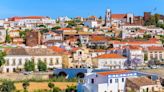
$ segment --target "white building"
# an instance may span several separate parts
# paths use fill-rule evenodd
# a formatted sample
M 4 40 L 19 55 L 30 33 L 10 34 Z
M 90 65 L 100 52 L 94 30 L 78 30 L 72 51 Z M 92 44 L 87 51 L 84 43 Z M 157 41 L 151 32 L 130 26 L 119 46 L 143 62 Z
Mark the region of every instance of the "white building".
M 0 26 L 4 26 L 4 20 L 0 20 Z
M 163 46 L 162 43 L 157 39 L 153 38 L 145 41 L 113 41 L 113 46 L 114 48 L 117 47 L 130 46 L 128 45 L 133 46 L 140 46 L 144 48 L 146 48 L 152 46 Z
M 131 87 L 132 89 L 136 89 L 136 90 L 132 92 L 161 92 L 163 91 L 158 91 L 162 88 L 161 85 L 162 84 L 156 83 L 157 79 L 152 80 L 148 78 L 145 77 L 147 76 L 151 77 L 153 76 L 157 78 L 157 75 L 150 74 L 146 74 L 141 72 L 130 71 L 126 70 L 117 70 L 115 71 L 98 72 L 90 73 L 86 73 L 85 76 L 83 80 L 79 80 L 78 87 L 78 91 L 76 92 L 130 92 L 126 90 L 130 88 Z M 134 82 L 132 81 L 127 83 L 127 80 L 134 80 Z M 138 88 L 138 84 L 139 86 L 141 88 Z M 140 91 L 135 91 L 139 89 Z M 142 78 L 143 77 L 145 78 Z M 144 80 L 145 79 L 147 80 Z M 146 91 L 147 90 L 149 91 Z M 153 90 L 155 91 L 152 91 Z
M 124 69 L 125 68 L 124 65 L 127 60 L 127 58 L 122 56 L 123 55 L 115 54 L 104 54 L 99 56 L 98 56 L 95 58 L 97 62 L 97 67 L 101 69 L 112 69 L 110 70 L 117 69 Z
M 129 59 L 127 60 L 139 59 L 141 63 L 144 63 L 144 52 L 142 47 L 138 46 L 126 46 L 122 47 L 112 48 L 107 51 L 107 53 L 111 53 L 120 54 L 127 57 Z
M 66 16 L 64 17 L 59 17 L 58 16 L 57 21 L 63 22 L 67 21 L 71 21 L 72 19 Z
M 88 20 L 84 22 L 84 26 L 86 26 L 90 28 L 94 28 L 98 27 L 98 25 L 97 21 L 94 21 Z
M 8 22 L 7 25 L 5 23 L 5 28 L 6 26 L 11 27 L 20 27 L 24 28 L 22 27 L 29 28 L 35 28 L 39 25 L 47 25 L 47 27 L 50 27 L 48 25 L 51 25 L 56 23 L 56 20 L 54 19 L 48 18 L 50 17 L 38 16 L 27 16 L 25 17 L 15 17 L 9 18 L 7 22 Z
M 79 82 L 78 87 L 78 92 L 125 92 L 125 88 L 126 80 L 127 77 L 137 77 L 137 73 L 133 72 L 130 72 L 126 70 L 117 70 L 117 71 L 101 72 L 94 73 L 88 74 L 87 73 L 83 81 Z
M 5 40 L 6 36 L 6 30 L 2 27 L 0 27 L 0 43 L 1 43 L 5 42 L 6 38 Z
M 10 49 L 6 51 L 7 55 L 5 58 L 6 62 L 6 63 L 3 67 L 2 66 L 3 70 L 2 72 L 7 73 L 11 73 L 16 71 L 17 70 L 21 71 L 24 70 L 24 66 L 25 62 L 28 62 L 29 60 L 33 60 L 35 64 L 35 68 L 37 69 L 37 64 L 39 60 L 40 62 L 40 60 L 46 63 L 47 64 L 47 68 L 62 68 L 62 57 L 61 55 L 57 55 L 56 53 L 49 49 L 45 48 L 13 48 L 11 49 Z

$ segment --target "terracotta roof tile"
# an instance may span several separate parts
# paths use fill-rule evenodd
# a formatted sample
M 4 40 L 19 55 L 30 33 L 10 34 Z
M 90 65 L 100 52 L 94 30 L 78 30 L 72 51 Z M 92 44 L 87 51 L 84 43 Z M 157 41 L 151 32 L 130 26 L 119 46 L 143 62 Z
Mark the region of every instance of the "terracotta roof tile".
M 51 49 L 55 52 L 58 53 L 62 53 L 66 51 L 62 48 L 56 46 L 52 46 L 52 47 L 49 48 Z
M 118 71 L 113 71 L 101 72 L 96 73 L 103 76 L 104 76 L 116 74 L 120 74 L 129 73 L 131 71 L 125 70 L 116 70 Z
M 164 47 L 156 46 L 152 46 L 147 48 L 149 49 L 147 50 L 164 50 Z
M 107 41 L 108 39 L 106 37 L 102 36 L 91 36 L 90 39 L 90 41 Z
M 116 19 L 121 19 L 126 18 L 127 15 L 125 14 L 112 14 L 111 18 Z
M 60 30 L 74 30 L 71 28 L 59 28 L 61 29 L 57 29 Z
M 95 58 L 127 58 L 119 54 L 102 54 L 104 55 L 100 55 Z
M 156 85 L 155 82 L 150 79 L 146 77 L 139 77 L 137 78 L 129 78 L 127 79 L 127 83 L 130 82 L 133 84 L 138 86 L 138 87 L 150 85 Z

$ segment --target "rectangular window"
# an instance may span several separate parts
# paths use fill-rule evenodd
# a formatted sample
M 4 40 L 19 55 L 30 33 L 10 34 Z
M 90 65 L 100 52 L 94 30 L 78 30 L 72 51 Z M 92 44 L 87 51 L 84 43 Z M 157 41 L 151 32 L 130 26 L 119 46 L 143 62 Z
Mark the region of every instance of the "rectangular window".
M 13 64 L 11 65 L 15 66 L 16 64 L 16 59 L 13 59 Z
M 112 83 L 112 79 L 110 79 L 110 83 Z
M 153 59 L 153 54 L 150 54 L 150 58 Z
M 6 65 L 9 66 L 10 64 L 9 63 L 9 59 L 6 59 Z
M 160 54 L 160 59 L 163 59 L 162 54 Z
M 50 62 L 49 65 L 53 65 L 53 58 L 50 58 Z
M 60 64 L 59 63 L 59 58 L 56 58 L 56 65 Z
M 155 56 L 156 60 L 158 57 L 158 55 L 156 53 Z
M 19 59 L 19 65 L 22 65 L 22 59 Z
M 122 78 L 122 82 L 126 81 L 124 79 L 124 78 Z
M 118 79 L 115 79 L 115 83 L 118 83 Z

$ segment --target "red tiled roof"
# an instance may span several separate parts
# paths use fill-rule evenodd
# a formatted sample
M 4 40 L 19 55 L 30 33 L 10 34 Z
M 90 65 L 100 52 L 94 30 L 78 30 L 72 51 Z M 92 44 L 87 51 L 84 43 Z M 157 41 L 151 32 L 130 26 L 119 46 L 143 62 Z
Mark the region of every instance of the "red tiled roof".
M 71 28 L 59 28 L 61 29 L 57 29 L 60 30 L 74 30 Z
M 127 79 L 127 83 L 131 82 L 132 84 L 137 85 L 137 87 L 145 86 L 150 85 L 156 85 L 156 83 L 150 79 L 146 77 L 140 77 L 136 78 L 129 78 Z
M 17 16 L 15 17 L 9 18 L 13 21 L 24 19 L 38 19 L 47 18 L 49 17 L 39 16 L 31 16 L 21 17 Z
M 116 70 L 118 71 L 113 71 L 101 72 L 96 73 L 103 76 L 104 76 L 116 74 L 122 74 L 130 72 L 127 70 Z
M 89 18 L 98 18 L 95 16 L 89 16 Z
M 129 49 L 132 50 L 138 50 L 143 49 L 141 47 L 136 45 L 137 46 L 129 46 Z
M 125 14 L 113 14 L 112 13 L 111 18 L 116 19 L 122 19 L 127 17 L 127 15 Z
M 137 32 L 141 33 L 145 33 L 145 30 L 140 30 Z
M 73 53 L 74 52 L 80 49 L 78 48 L 72 48 Z
M 149 49 L 147 50 L 164 50 L 164 47 L 156 46 L 152 46 L 147 48 Z
M 99 49 L 95 49 L 94 52 L 105 52 L 107 50 Z
M 103 36 L 91 36 L 90 39 L 92 41 L 107 41 L 107 38 Z
M 113 41 L 113 44 L 123 44 L 134 45 L 147 44 L 158 44 L 158 40 L 153 38 L 154 39 L 152 39 L 145 41 L 131 41 L 129 42 L 125 41 L 127 42 L 119 41 Z
M 49 48 L 51 49 L 55 52 L 60 53 L 64 53 L 66 51 L 64 49 L 56 46 L 53 46 Z
M 127 58 L 119 54 L 102 54 L 104 55 L 100 55 L 95 58 Z

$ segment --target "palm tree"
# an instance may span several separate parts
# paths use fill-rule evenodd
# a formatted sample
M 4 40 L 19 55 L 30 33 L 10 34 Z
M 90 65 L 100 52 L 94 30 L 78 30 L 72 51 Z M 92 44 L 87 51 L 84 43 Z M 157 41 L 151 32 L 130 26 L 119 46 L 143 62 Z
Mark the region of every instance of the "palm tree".
M 0 69 L 2 65 L 5 64 L 5 59 L 4 58 L 6 55 L 6 53 L 2 51 L 0 51 Z
M 24 92 L 28 92 L 27 89 L 28 85 L 29 87 L 30 85 L 29 81 L 24 81 L 22 85 L 24 90 Z

